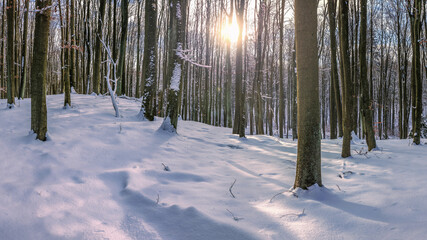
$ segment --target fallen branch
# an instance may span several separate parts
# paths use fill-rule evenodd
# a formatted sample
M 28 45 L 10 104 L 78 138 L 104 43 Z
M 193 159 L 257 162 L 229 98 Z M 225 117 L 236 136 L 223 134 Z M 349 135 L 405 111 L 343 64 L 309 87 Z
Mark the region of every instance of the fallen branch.
M 280 218 L 286 217 L 289 216 L 297 216 L 295 217 L 299 218 L 303 216 L 305 216 L 305 207 L 302 212 L 302 213 L 297 214 L 295 213 L 286 214 L 281 216 Z
M 233 220 L 238 221 L 244 219 L 242 218 L 236 217 L 230 210 L 226 209 L 232 216 Z
M 269 202 L 272 203 L 272 200 L 279 195 L 283 194 L 282 193 L 281 191 L 280 193 L 278 193 L 271 198 Z
M 163 163 L 162 164 L 164 168 L 164 171 L 170 171 L 170 168 L 166 165 Z
M 235 179 L 231 186 L 230 185 L 229 191 L 231 194 L 233 198 L 236 198 L 232 191 L 232 189 L 237 180 Z

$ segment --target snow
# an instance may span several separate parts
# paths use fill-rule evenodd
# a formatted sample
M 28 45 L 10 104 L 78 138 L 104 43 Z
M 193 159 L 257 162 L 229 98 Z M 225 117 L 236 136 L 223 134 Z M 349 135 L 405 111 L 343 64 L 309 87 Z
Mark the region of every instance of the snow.
M 177 91 L 179 91 L 179 88 L 181 76 L 181 64 L 177 63 L 175 63 L 175 64 L 172 76 L 171 81 L 170 89 Z
M 194 122 L 180 121 L 177 135 L 159 130 L 163 120 L 158 118 L 153 122 L 137 120 L 140 102 L 118 98 L 122 116 L 116 119 L 110 97 L 72 94 L 73 108 L 63 109 L 63 95 L 47 96 L 49 141 L 40 143 L 30 132 L 30 99 L 18 101 L 14 109 L 6 109 L 6 100 L 0 100 L 0 221 L 0 239 L 7 239 L 201 239 L 206 240 L 281 239 L 424 239 L 427 232 L 427 209 L 424 204 L 427 197 L 427 146 L 413 146 L 410 140 L 392 140 L 378 141 L 378 150 L 365 154 L 365 140 L 356 140 L 352 145 L 353 158 L 344 159 L 340 158 L 341 140 L 322 140 L 322 174 L 324 187 L 313 186 L 307 191 L 297 189 L 290 191 L 295 177 L 296 141 L 266 136 L 249 136 L 244 141 L 231 134 L 231 129 L 214 127 Z

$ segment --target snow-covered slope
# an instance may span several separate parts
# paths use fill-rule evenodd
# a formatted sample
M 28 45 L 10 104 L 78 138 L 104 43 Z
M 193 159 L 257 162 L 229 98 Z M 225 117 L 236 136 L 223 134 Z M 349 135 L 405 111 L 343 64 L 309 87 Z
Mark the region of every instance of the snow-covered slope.
M 62 109 L 63 95 L 48 96 L 48 118 L 49 142 L 37 142 L 30 133 L 30 100 L 21 101 L 14 110 L 6 110 L 5 100 L 0 100 L 0 239 L 143 239 L 200 240 L 283 239 L 423 239 L 427 234 L 427 209 L 425 205 L 427 197 L 427 146 L 411 146 L 408 140 L 395 140 L 379 141 L 380 150 L 365 154 L 363 141 L 357 141 L 352 145 L 354 158 L 340 159 L 340 140 L 322 140 L 322 172 L 325 188 L 314 187 L 310 190 L 289 192 L 295 176 L 296 142 L 264 136 L 250 136 L 243 141 L 231 133 L 230 129 L 208 126 L 200 123 L 180 121 L 177 135 L 157 131 L 162 122 L 159 118 L 152 122 L 137 121 L 139 102 L 120 99 L 121 118 L 115 118 L 109 97 L 86 96 L 74 94 L 72 98 L 75 106 L 71 109 Z M 171 171 L 164 171 L 163 163 Z

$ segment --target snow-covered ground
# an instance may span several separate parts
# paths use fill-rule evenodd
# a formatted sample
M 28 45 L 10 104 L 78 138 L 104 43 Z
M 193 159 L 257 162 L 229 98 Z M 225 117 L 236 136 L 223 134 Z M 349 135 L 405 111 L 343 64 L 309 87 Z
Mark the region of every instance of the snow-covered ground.
M 340 140 L 322 140 L 322 172 L 325 188 L 314 187 L 308 191 L 289 192 L 295 177 L 296 142 L 265 136 L 250 136 L 243 140 L 232 134 L 230 129 L 208 126 L 200 123 L 180 121 L 177 135 L 157 131 L 162 122 L 160 118 L 153 122 L 143 122 L 136 120 L 140 104 L 135 101 L 120 99 L 121 118 L 115 118 L 110 98 L 72 94 L 73 108 L 63 110 L 63 95 L 48 96 L 48 119 L 49 141 L 43 143 L 35 140 L 35 136 L 30 134 L 30 99 L 22 100 L 14 110 L 6 110 L 5 99 L 0 102 L 0 239 L 160 239 L 181 240 L 304 239 L 425 239 L 427 232 L 427 146 L 412 146 L 409 140 L 396 140 L 378 141 L 379 150 L 364 155 L 364 141 L 354 141 L 352 158 L 344 159 L 340 157 Z M 171 171 L 164 171 L 164 163 Z

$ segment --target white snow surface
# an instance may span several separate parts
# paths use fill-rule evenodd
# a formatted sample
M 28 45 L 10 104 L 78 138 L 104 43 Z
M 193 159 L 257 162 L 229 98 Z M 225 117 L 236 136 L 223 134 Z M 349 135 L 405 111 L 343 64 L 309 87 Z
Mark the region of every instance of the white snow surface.
M 352 158 L 344 159 L 340 158 L 341 140 L 322 140 L 322 174 L 324 187 L 314 186 L 307 191 L 299 189 L 290 192 L 295 177 L 296 141 L 266 136 L 250 136 L 243 140 L 231 134 L 231 129 L 214 127 L 195 122 L 178 121 L 178 135 L 158 130 L 163 121 L 157 117 L 154 122 L 138 121 L 139 102 L 119 98 L 122 118 L 115 118 L 109 97 L 72 94 L 73 108 L 63 109 L 63 95 L 47 96 L 49 141 L 38 142 L 30 131 L 30 99 L 20 101 L 13 110 L 6 109 L 6 100 L 0 100 L 0 239 L 162 239 L 173 240 L 318 239 L 424 239 L 427 234 L 427 209 L 425 205 L 427 197 L 427 146 L 412 146 L 409 140 L 394 140 L 378 141 L 378 150 L 365 154 L 366 148 L 363 139 L 352 144 Z M 164 171 L 163 163 L 171 171 Z M 233 198 L 229 189 L 236 179 L 232 188 Z

